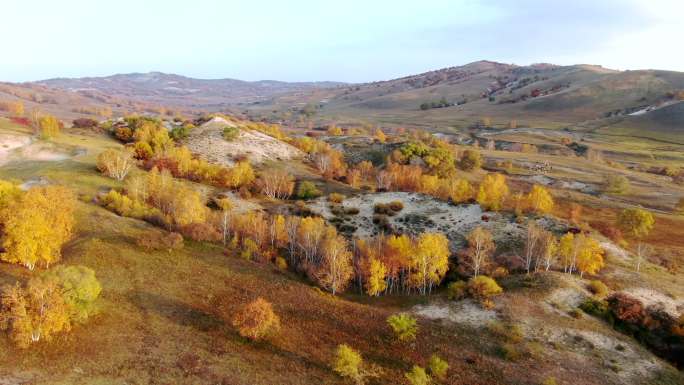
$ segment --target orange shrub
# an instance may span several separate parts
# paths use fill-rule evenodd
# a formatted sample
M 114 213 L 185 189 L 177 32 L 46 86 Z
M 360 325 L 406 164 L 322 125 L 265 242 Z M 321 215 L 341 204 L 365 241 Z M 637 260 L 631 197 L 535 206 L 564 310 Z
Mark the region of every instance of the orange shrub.
M 241 336 L 254 340 L 259 340 L 275 333 L 280 329 L 280 320 L 273 310 L 272 305 L 263 298 L 259 297 L 239 310 L 235 315 L 232 322 L 233 325 Z

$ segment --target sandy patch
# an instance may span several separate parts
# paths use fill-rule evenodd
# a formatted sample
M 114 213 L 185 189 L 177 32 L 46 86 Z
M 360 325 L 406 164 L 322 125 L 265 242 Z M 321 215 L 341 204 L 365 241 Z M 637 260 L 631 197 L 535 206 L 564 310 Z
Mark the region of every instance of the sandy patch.
M 469 299 L 457 302 L 448 302 L 440 301 L 432 303 L 428 305 L 417 305 L 413 307 L 412 312 L 417 315 L 432 320 L 442 320 L 455 323 L 477 328 L 484 327 L 490 322 L 498 319 L 496 312 L 492 310 L 483 309 L 479 304 Z
M 240 198 L 238 195 L 230 191 L 225 191 L 220 194 L 221 196 L 229 198 L 233 204 L 233 208 L 230 212 L 233 214 L 239 214 L 256 210 L 261 210 L 264 208 L 257 203 Z
M 530 176 L 525 176 L 517 178 L 523 180 L 533 183 L 545 186 L 549 186 L 561 189 L 574 190 L 589 194 L 594 193 L 598 190 L 595 186 L 585 183 L 573 180 L 564 180 L 558 179 L 544 175 L 534 175 Z
M 61 161 L 81 154 L 83 151 L 79 150 L 69 151 L 56 147 L 53 143 L 40 141 L 36 141 L 31 137 L 27 135 L 20 135 L 4 134 L 0 136 L 0 165 L 15 161 Z
M 0 165 L 5 163 L 9 161 L 14 151 L 23 147 L 30 145 L 32 141 L 31 137 L 27 136 L 19 135 L 12 135 L 6 134 L 4 135 L 0 135 Z
M 623 340 L 612 336 L 595 332 L 580 330 L 566 329 L 559 333 L 557 337 L 566 346 L 572 346 L 580 354 L 590 354 L 597 351 L 606 365 L 609 365 L 617 369 L 617 375 L 622 378 L 628 379 L 649 376 L 659 369 L 664 369 L 664 365 L 654 356 L 639 346 L 635 346 L 636 342 L 627 340 Z
M 403 202 L 404 208 L 394 216 L 387 218 L 396 230 L 403 233 L 416 234 L 427 231 L 435 231 L 444 233 L 452 242 L 452 246 L 456 247 L 463 244 L 465 235 L 477 226 L 482 226 L 490 230 L 497 242 L 505 241 L 522 236 L 524 227 L 511 221 L 508 217 L 492 212 L 484 212 L 478 204 L 453 205 L 422 194 L 402 192 L 386 192 L 382 193 L 359 195 L 345 199 L 342 205 L 345 208 L 359 208 L 359 214 L 346 217 L 346 224 L 356 227 L 355 235 L 361 237 L 368 237 L 378 234 L 378 227 L 372 223 L 375 203 Z M 326 197 L 322 197 L 309 204 L 311 209 L 330 221 L 334 216 L 330 209 L 330 205 Z M 483 221 L 483 216 L 488 217 L 487 221 Z
M 253 163 L 261 163 L 271 160 L 287 160 L 304 156 L 300 150 L 291 145 L 260 132 L 242 129 L 236 139 L 230 142 L 223 139 L 223 128 L 227 126 L 235 127 L 237 125 L 218 116 L 203 125 L 192 130 L 190 135 L 184 142 L 187 147 L 202 158 L 210 162 L 232 166 L 236 157 L 245 156 Z

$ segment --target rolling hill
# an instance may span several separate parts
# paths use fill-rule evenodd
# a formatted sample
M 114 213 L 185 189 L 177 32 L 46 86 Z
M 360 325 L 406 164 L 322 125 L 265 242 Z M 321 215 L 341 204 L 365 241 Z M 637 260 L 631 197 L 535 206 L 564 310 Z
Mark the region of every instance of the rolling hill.
M 119 115 L 132 112 L 156 114 L 170 108 L 188 114 L 217 111 L 246 115 L 252 119 L 283 123 L 291 127 L 322 126 L 333 123 L 344 125 L 375 124 L 387 127 L 412 127 L 441 131 L 462 130 L 487 117 L 493 127 L 507 127 L 513 120 L 518 127 L 563 128 L 642 136 L 683 143 L 684 112 L 678 104 L 684 89 L 684 73 L 657 70 L 617 71 L 594 65 L 560 66 L 546 63 L 523 66 L 486 61 L 472 63 L 389 80 L 359 84 L 349 84 L 334 82 L 314 82 L 292 83 L 266 80 L 253 82 L 231 79 L 198 79 L 160 72 L 121 74 L 104 77 L 51 79 L 30 83 L 0 85 L 0 100 L 23 100 L 28 110 L 35 108 L 68 119 L 90 115 L 101 116 L 103 111 Z
M 198 79 L 172 74 L 157 72 L 120 74 L 105 77 L 61 78 L 44 80 L 36 83 L 49 87 L 79 93 L 99 92 L 112 96 L 142 101 L 169 106 L 177 106 L 203 108 L 216 108 L 246 100 L 253 101 L 285 93 L 298 92 L 311 89 L 335 87 L 344 84 L 335 82 L 306 82 L 296 83 L 268 80 L 264 80 L 251 82 L 233 79 Z
M 674 94 L 684 88 L 684 73 L 652 70 L 628 71 L 617 71 L 591 65 L 558 66 L 551 64 L 520 66 L 484 61 L 458 66 L 392 80 L 327 89 L 314 89 L 304 92 L 274 97 L 270 101 L 248 106 L 254 115 L 278 117 L 273 111 L 292 111 L 307 105 L 316 107 L 316 116 L 320 122 L 344 122 L 348 120 L 388 125 L 444 129 L 468 127 L 481 118 L 490 117 L 495 126 L 503 126 L 513 119 L 520 125 L 554 128 L 575 126 L 585 122 L 628 115 L 633 112 L 673 100 Z M 680 112 L 670 116 L 668 124 L 681 125 L 684 121 Z M 650 112 L 640 117 L 643 122 L 650 119 Z

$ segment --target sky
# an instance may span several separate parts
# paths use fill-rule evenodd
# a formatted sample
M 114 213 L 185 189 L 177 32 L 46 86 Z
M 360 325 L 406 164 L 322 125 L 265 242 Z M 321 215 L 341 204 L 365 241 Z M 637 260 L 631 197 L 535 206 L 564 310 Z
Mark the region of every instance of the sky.
M 388 79 L 483 60 L 523 65 L 542 62 L 558 64 L 598 64 L 615 69 L 662 69 L 684 71 L 683 26 L 684 0 L 522 0 L 510 1 L 442 0 L 418 1 L 391 0 L 299 1 L 165 0 L 2 0 L 0 11 L 0 81 L 30 81 L 58 77 L 105 76 L 118 73 L 158 71 L 200 78 L 233 78 L 246 80 L 321 81 L 363 82 Z

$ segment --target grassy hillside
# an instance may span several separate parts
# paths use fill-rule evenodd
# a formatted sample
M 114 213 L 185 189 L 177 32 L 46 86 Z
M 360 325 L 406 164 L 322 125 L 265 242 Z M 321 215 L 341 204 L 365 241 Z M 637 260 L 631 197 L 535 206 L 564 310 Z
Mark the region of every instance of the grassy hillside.
M 596 66 L 582 65 L 568 66 L 536 65 L 524 67 L 488 62 L 477 62 L 463 66 L 444 69 L 399 79 L 325 90 L 317 90 L 276 97 L 271 100 L 244 106 L 254 116 L 283 121 L 292 121 L 297 118 L 302 119 L 297 113 L 306 108 L 313 109 L 312 120 L 317 124 L 375 124 L 398 127 L 417 127 L 444 132 L 469 127 L 484 118 L 489 118 L 494 127 L 505 127 L 512 119 L 521 127 L 563 128 L 565 127 L 610 126 L 616 116 L 621 122 L 631 112 L 669 100 L 671 93 L 684 89 L 684 73 L 664 71 L 615 71 Z M 673 111 L 657 133 L 667 134 L 670 128 L 684 125 L 684 115 Z M 455 105 L 439 108 L 420 109 L 421 104 L 441 101 Z M 641 129 L 638 121 L 631 126 Z M 680 135 L 670 132 L 671 137 Z
M 53 141 L 55 148 L 78 146 L 86 151 L 61 161 L 19 161 L 0 166 L 0 178 L 27 181 L 41 177 L 45 182 L 65 185 L 78 192 L 76 237 L 64 248 L 62 265 L 85 265 L 94 269 L 103 287 L 98 313 L 88 323 L 24 350 L 13 346 L 4 334 L 0 339 L 0 380 L 12 383 L 53 384 L 349 384 L 329 368 L 337 344 L 345 343 L 359 350 L 367 361 L 383 368 L 382 376 L 370 383 L 394 384 L 403 382 L 403 374 L 415 364 L 424 365 L 434 352 L 449 362 L 448 384 L 489 384 L 536 385 L 553 376 L 561 384 L 678 384 L 682 375 L 628 338 L 593 317 L 571 318 L 565 299 L 551 296 L 566 291 L 584 290 L 582 281 L 556 273 L 542 274 L 531 280 L 515 275 L 501 281 L 507 293 L 497 301 L 496 311 L 484 311 L 474 304 L 448 302 L 443 290 L 428 298 L 403 296 L 367 297 L 352 292 L 335 297 L 316 288 L 298 274 L 237 257 L 240 252 L 217 244 L 187 241 L 184 250 L 148 252 L 135 244 L 137 236 L 153 227 L 146 222 L 118 216 L 91 202 L 94 195 L 121 184 L 99 174 L 94 166 L 97 153 L 120 144 L 97 132 L 67 132 Z M 237 308 L 259 296 L 272 302 L 284 325 L 280 334 L 265 342 L 251 342 L 238 335 L 230 323 Z M 393 313 L 419 309 L 419 338 L 414 342 L 398 343 L 384 320 Z M 646 280 L 680 297 L 676 279 L 659 266 L 648 264 Z M 626 263 L 611 259 L 611 267 L 603 278 L 622 288 L 635 283 Z M 26 281 L 33 273 L 24 268 L 4 263 L 0 265 L 0 284 Z M 675 229 L 681 228 L 681 220 L 666 214 L 657 218 L 661 237 L 676 239 Z M 0 134 L 29 134 L 29 130 L 0 119 Z M 510 343 L 505 331 L 512 324 L 523 331 L 522 341 Z M 605 220 L 615 213 L 610 210 L 592 210 L 587 219 Z M 505 353 L 512 347 L 521 353 L 520 357 Z M 561 203 L 558 214 L 568 208 Z

